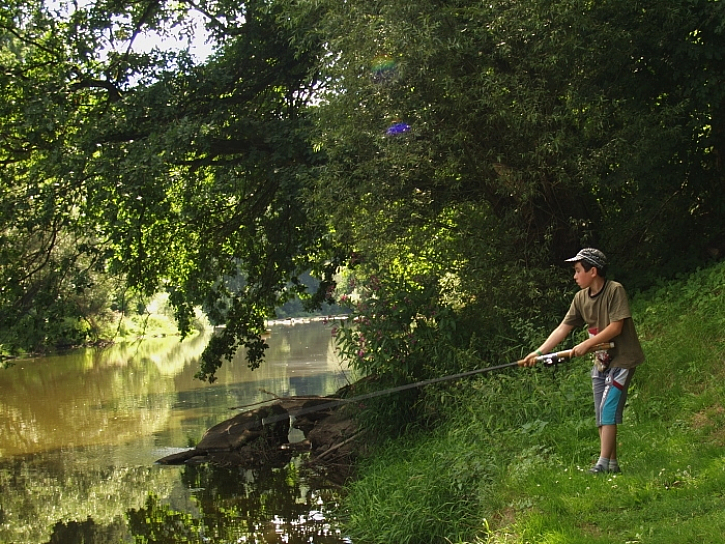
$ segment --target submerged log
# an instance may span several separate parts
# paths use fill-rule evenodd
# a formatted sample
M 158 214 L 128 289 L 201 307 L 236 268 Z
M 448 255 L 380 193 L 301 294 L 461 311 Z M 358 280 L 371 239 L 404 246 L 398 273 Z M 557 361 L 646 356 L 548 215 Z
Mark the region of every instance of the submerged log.
M 340 400 L 334 397 L 301 397 L 280 399 L 273 404 L 238 414 L 208 429 L 197 446 L 187 451 L 170 455 L 158 460 L 156 463 L 170 465 L 208 463 L 224 466 L 240 466 L 251 467 L 265 465 L 282 466 L 302 451 L 311 451 L 309 463 L 332 459 L 339 461 L 343 458 L 350 461 L 354 456 L 356 445 L 352 441 L 357 432 L 355 424 L 337 402 L 334 407 L 326 408 L 322 404 Z M 291 426 L 304 432 L 304 440 L 290 444 L 288 439 Z
M 280 403 L 241 413 L 208 429 L 196 447 L 188 451 L 170 455 L 158 460 L 157 464 L 175 465 L 202 462 L 210 462 L 219 457 L 217 454 L 233 452 L 242 452 L 246 449 L 251 450 L 247 453 L 258 453 L 267 449 L 275 449 L 288 442 L 289 426 L 289 413 Z M 262 424 L 264 419 L 270 419 L 274 421 L 266 425 Z M 246 454 L 239 458 L 248 458 Z
M 196 449 L 207 452 L 232 451 L 239 449 L 249 443 L 260 438 L 271 443 L 286 443 L 290 428 L 288 411 L 279 404 L 273 405 L 242 413 L 212 427 L 203 436 Z M 262 420 L 268 418 L 277 420 L 265 426 Z

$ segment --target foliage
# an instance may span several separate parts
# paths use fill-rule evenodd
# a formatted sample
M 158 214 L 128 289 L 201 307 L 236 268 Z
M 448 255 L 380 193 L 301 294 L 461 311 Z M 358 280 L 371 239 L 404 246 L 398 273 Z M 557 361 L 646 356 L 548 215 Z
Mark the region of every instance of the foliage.
M 306 317 L 320 313 L 324 315 L 337 315 L 347 312 L 344 308 L 332 301 L 332 297 L 327 296 L 326 301 L 319 304 L 319 308 L 314 308 L 318 303 L 311 303 L 309 293 L 315 293 L 319 292 L 320 281 L 308 273 L 302 273 L 297 279 L 298 285 L 304 288 L 305 292 L 299 297 L 289 300 L 275 310 L 275 315 L 278 319 L 292 317 Z M 332 291 L 332 285 L 329 285 L 328 291 Z M 337 282 L 337 276 L 335 276 L 335 282 Z
M 374 274 L 359 286 L 363 294 L 352 315 L 354 323 L 342 325 L 337 335 L 342 352 L 362 375 L 375 374 L 386 377 L 392 384 L 429 378 L 442 368 L 453 368 L 446 360 L 453 355 L 455 325 L 449 317 L 451 312 L 441 301 L 436 278 L 419 276 L 414 279 Z
M 724 3 L 706 0 L 642 1 L 456 1 L 280 0 L 59 4 L 13 0 L 0 7 L 0 135 L 0 275 L 0 344 L 12 351 L 95 334 L 92 322 L 69 330 L 58 323 L 92 321 L 106 301 L 129 289 L 144 298 L 166 290 L 182 333 L 188 332 L 197 305 L 227 328 L 208 345 L 198 377 L 210 380 L 223 360 L 244 347 L 254 368 L 264 355 L 264 319 L 286 302 L 300 296 L 312 308 L 332 300 L 336 274 L 362 254 L 371 273 L 392 263 L 396 276 L 411 278 L 420 262 L 428 262 L 456 328 L 479 326 L 478 345 L 470 332 L 456 333 L 450 353 L 480 352 L 510 344 L 514 352 L 555 321 L 568 297 L 555 267 L 583 245 L 600 245 L 613 260 L 612 272 L 631 288 L 644 288 L 723 254 L 723 154 L 725 146 L 723 76 Z M 141 50 L 135 45 L 145 33 L 192 35 L 191 13 L 201 14 L 216 53 L 198 65 L 186 51 Z M 309 270 L 321 283 L 312 293 L 299 278 Z M 444 372 L 453 366 L 436 355 Z
M 1 230 L 5 289 L 2 301 L 3 344 L 27 349 L 33 345 L 13 326 L 37 314 L 41 320 L 57 315 L 74 316 L 82 311 L 67 308 L 69 285 L 85 292 L 95 284 L 75 279 L 90 270 L 109 274 L 147 298 L 162 289 L 169 293 L 182 334 L 189 331 L 196 305 L 226 303 L 227 328 L 209 346 L 198 377 L 212 380 L 223 356 L 231 356 L 240 345 L 247 348 L 251 367 L 258 365 L 265 348 L 263 319 L 278 305 L 305 290 L 295 278 L 310 269 L 321 279 L 320 293 L 312 303 L 321 303 L 341 258 L 333 240 L 326 236 L 326 226 L 301 206 L 302 182 L 318 158 L 307 141 L 311 126 L 308 104 L 317 83 L 315 64 L 319 46 L 295 47 L 278 20 L 282 15 L 278 6 L 254 0 L 243 5 L 219 3 L 205 13 L 219 50 L 203 66 L 196 66 L 185 52 L 134 54 L 133 40 L 144 32 L 184 27 L 186 11 L 171 3 L 130 4 L 122 3 L 78 6 L 63 14 L 50 13 L 41 3 L 29 5 L 25 16 L 12 3 L 3 12 L 4 87 L 14 92 L 3 97 L 3 160 Z M 237 291 L 228 288 L 241 275 L 245 282 Z
M 398 2 L 330 1 L 321 26 L 328 36 L 331 81 L 335 82 L 321 108 L 321 143 L 330 158 L 321 173 L 316 197 L 332 210 L 334 227 L 363 244 L 395 239 L 402 226 L 434 223 L 447 205 L 469 203 L 488 215 L 488 221 L 468 226 L 487 242 L 493 239 L 517 256 L 515 260 L 487 261 L 490 270 L 519 261 L 533 267 L 560 262 L 582 245 L 601 245 L 615 258 L 615 273 L 630 270 L 630 278 L 645 286 L 654 276 L 631 273 L 642 260 L 664 275 L 689 268 L 709 250 L 721 253 L 722 197 L 712 192 L 712 180 L 722 180 L 722 88 L 723 2 L 563 2 L 541 1 L 518 3 L 505 0 L 480 4 L 418 0 L 401 7 Z M 402 119 L 411 130 L 390 136 L 385 130 L 396 117 Z M 380 57 L 387 60 L 385 72 L 378 69 Z
M 720 90 L 691 86 L 678 78 L 688 72 L 697 81 L 707 71 L 719 82 L 723 69 L 713 48 L 722 41 L 722 3 L 676 2 L 664 6 L 650 2 L 494 2 L 485 4 L 421 0 L 410 3 L 334 1 L 296 4 L 297 13 L 322 12 L 318 28 L 329 51 L 325 68 L 330 83 L 319 110 L 319 147 L 327 153 L 309 196 L 311 204 L 327 209 L 335 235 L 354 242 L 368 276 L 383 270 L 379 297 L 366 295 L 356 309 L 356 327 L 343 331 L 341 348 L 350 361 L 383 387 L 464 370 L 473 356 L 515 358 L 563 316 L 574 286 L 556 269 L 583 244 L 602 244 L 612 261 L 612 275 L 634 289 L 651 284 L 657 277 L 671 275 L 721 251 L 722 197 L 711 193 L 709 179 L 722 179 L 721 163 L 711 160 L 725 142 L 697 119 L 715 123 L 721 103 Z M 373 404 L 375 414 L 409 426 L 413 404 L 424 414 L 437 411 L 436 401 L 423 407 L 419 396 Z M 413 280 L 422 268 L 430 277 L 419 286 Z M 694 98 L 694 92 L 709 96 L 707 105 Z M 438 308 L 441 318 L 430 319 L 429 307 Z
M 619 437 L 619 457 L 624 473 L 601 478 L 585 472 L 598 456 L 598 438 L 594 422 L 587 362 L 575 360 L 558 369 L 552 380 L 551 369 L 504 371 L 437 390 L 444 422 L 434 432 L 420 433 L 384 445 L 362 465 L 360 477 L 351 487 L 345 502 L 349 515 L 350 538 L 358 542 L 387 542 L 393 539 L 411 542 L 542 543 L 546 542 L 595 543 L 635 541 L 661 543 L 718 541 L 725 525 L 719 491 L 725 483 L 722 467 L 722 450 L 725 425 L 722 408 L 724 397 L 721 362 L 725 352 L 725 338 L 722 327 L 725 264 L 715 265 L 635 296 L 631 304 L 647 359 L 636 372 Z
M 364 385 L 383 389 L 474 369 L 481 358 L 507 361 L 518 358 L 527 348 L 531 339 L 558 321 L 569 303 L 567 291 L 561 290 L 562 279 L 554 268 L 541 275 L 552 280 L 551 285 L 542 287 L 532 273 L 522 266 L 511 266 L 503 276 L 498 276 L 489 261 L 494 254 L 503 258 L 505 249 L 480 239 L 470 230 L 472 217 L 482 220 L 470 206 L 458 206 L 446 211 L 435 226 L 411 228 L 407 233 L 402 230 L 396 244 L 380 244 L 368 254 L 356 254 L 354 267 L 348 270 L 344 288 L 351 292 L 340 296 L 352 307 L 351 321 L 341 326 L 337 336 L 339 350 L 359 375 L 375 378 Z M 418 396 L 417 391 L 368 402 L 362 416 L 383 435 L 386 428 L 395 434 L 403 428 L 433 420 L 438 409 L 437 397 Z M 386 261 L 388 266 L 375 266 L 377 262 Z M 523 306 L 528 308 L 526 315 L 519 310 Z
M 425 380 L 461 367 L 468 355 L 458 348 L 460 332 L 456 330 L 457 322 L 453 311 L 444 301 L 435 275 L 422 273 L 412 277 L 389 270 L 383 270 L 355 283 L 357 296 L 348 323 L 342 323 L 336 334 L 339 351 L 358 375 L 374 379 L 363 383 L 382 389 Z M 408 425 L 416 423 L 421 417 L 417 391 L 413 391 L 390 398 L 369 400 L 359 414 L 361 421 L 365 420 L 381 434 L 386 430 L 395 434 Z

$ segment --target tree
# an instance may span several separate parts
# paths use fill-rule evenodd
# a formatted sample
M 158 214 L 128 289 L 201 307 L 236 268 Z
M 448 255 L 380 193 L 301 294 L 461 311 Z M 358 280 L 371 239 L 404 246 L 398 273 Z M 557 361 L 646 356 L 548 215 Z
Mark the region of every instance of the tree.
M 615 263 L 615 274 L 642 288 L 654 279 L 637 271 L 642 259 L 658 275 L 686 269 L 723 250 L 723 60 L 724 7 L 721 1 L 494 1 L 483 4 L 466 1 L 256 0 L 241 4 L 225 1 L 194 4 L 102 2 L 56 17 L 39 3 L 12 3 L 2 8 L 2 111 L 2 272 L 7 286 L 2 297 L 2 322 L 9 330 L 33 309 L 44 317 L 88 269 L 117 275 L 142 294 L 168 289 L 182 330 L 186 331 L 194 304 L 228 319 L 226 333 L 211 342 L 199 377 L 211 379 L 221 357 L 245 345 L 253 367 L 263 354 L 262 321 L 272 308 L 303 289 L 298 274 L 311 269 L 322 280 L 311 304 L 330 296 L 333 271 L 362 258 L 361 278 L 378 272 L 406 286 L 412 271 L 425 270 L 466 331 L 454 343 L 468 347 L 476 329 L 501 338 L 533 336 L 522 309 L 541 323 L 558 316 L 566 298 L 556 265 L 583 245 L 602 245 Z M 188 30 L 187 10 L 202 12 L 218 50 L 201 66 L 183 52 L 133 52 L 135 36 L 152 29 Z
M 603 244 L 629 264 L 630 255 L 664 266 L 675 266 L 685 248 L 697 260 L 709 248 L 719 247 L 722 198 L 714 193 L 712 185 L 722 182 L 722 79 L 723 2 L 558 2 L 554 1 L 470 3 L 421 0 L 401 6 L 396 2 L 328 2 L 326 25 L 333 78 L 338 84 L 323 110 L 323 141 L 335 166 L 326 166 L 321 182 L 320 197 L 342 200 L 339 223 L 349 225 L 350 210 L 363 207 L 370 217 L 383 209 L 401 222 L 412 216 L 411 209 L 434 215 L 452 201 L 484 204 L 493 216 L 516 231 L 515 252 L 525 259 L 530 248 L 551 247 L 548 262 L 557 262 L 584 243 Z M 405 122 L 410 130 L 392 138 L 385 133 L 395 117 Z
M 645 288 L 657 278 L 683 271 L 723 249 L 723 195 L 713 190 L 722 180 L 722 61 L 724 17 L 723 2 L 689 1 L 674 2 L 576 1 L 486 2 L 416 0 L 412 2 L 327 1 L 319 29 L 329 50 L 327 70 L 333 85 L 321 104 L 320 144 L 329 159 L 321 167 L 314 198 L 330 211 L 333 230 L 354 241 L 372 274 L 382 267 L 393 291 L 421 266 L 433 269 L 438 301 L 454 314 L 457 330 L 450 351 L 472 349 L 486 359 L 512 340 L 524 349 L 563 314 L 572 284 L 558 268 L 583 245 L 599 245 L 611 256 L 615 276 L 635 288 Z M 411 371 L 379 344 L 360 364 L 391 376 Z M 389 324 L 376 321 L 379 304 L 356 309 L 359 320 L 384 333 Z M 359 337 L 352 331 L 342 340 L 353 361 L 360 350 Z M 415 369 L 418 378 L 429 363 L 440 369 L 429 350 Z M 422 307 L 405 312 L 409 316 L 426 316 Z M 365 341 L 377 338 L 376 330 L 366 330 Z M 395 338 L 405 338 L 409 319 Z M 471 363 L 462 352 L 458 366 Z
M 300 273 L 312 269 L 322 277 L 317 303 L 326 293 L 341 252 L 327 235 L 326 226 L 300 204 L 306 174 L 319 159 L 310 144 L 309 102 L 317 84 L 315 43 L 306 48 L 295 47 L 280 20 L 281 12 L 274 3 L 255 2 L 208 5 L 224 17 L 208 12 L 209 26 L 219 44 L 218 53 L 204 65 L 196 66 L 186 54 L 108 52 L 104 60 L 102 47 L 145 30 L 183 21 L 170 4 L 99 4 L 77 9 L 64 19 L 52 16 L 38 3 L 28 17 L 8 12 L 2 28 L 19 49 L 4 48 L 9 64 L 4 87 L 18 86 L 25 94 L 5 100 L 6 145 L 3 160 L 9 167 L 3 175 L 4 211 L 6 282 L 18 287 L 3 300 L 3 324 L 11 326 L 11 310 L 50 267 L 47 259 L 35 268 L 27 265 L 30 252 L 54 256 L 58 238 L 77 235 L 71 254 L 54 265 L 64 276 L 84 255 L 96 257 L 94 264 L 125 280 L 129 286 L 148 296 L 164 288 L 170 293 L 182 332 L 188 331 L 194 305 L 227 297 L 228 328 L 210 342 L 198 377 L 211 380 L 222 356 L 231 356 L 240 344 L 247 348 L 251 366 L 258 365 L 264 350 L 264 319 L 275 306 L 303 289 L 289 289 Z M 47 231 L 37 248 L 10 253 L 11 245 Z M 231 294 L 223 278 L 245 277 L 244 288 Z M 30 296 L 35 311 L 42 315 L 48 311 L 37 296 Z M 61 295 L 56 284 L 45 287 L 51 300 Z M 13 267 L 23 268 L 25 283 L 18 281 Z M 24 147 L 10 145 L 11 141 L 38 142 Z M 35 70 L 29 70 L 29 59 L 37 57 Z M 2 341 L 9 342 L 18 337 L 9 333 Z

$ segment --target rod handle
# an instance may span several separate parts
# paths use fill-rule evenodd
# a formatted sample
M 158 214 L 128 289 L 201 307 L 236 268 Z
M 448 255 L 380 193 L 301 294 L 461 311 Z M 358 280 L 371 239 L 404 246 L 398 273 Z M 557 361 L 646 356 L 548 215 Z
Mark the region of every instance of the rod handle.
M 572 351 L 574 350 L 571 349 L 562 351 L 543 355 L 537 357 L 536 360 L 540 361 L 553 358 L 564 359 L 569 359 L 573 358 Z M 601 343 L 593 346 L 585 353 L 590 353 L 603 350 L 614 348 L 614 342 L 607 342 L 605 343 Z
M 572 356 L 573 349 L 566 350 L 540 355 L 535 358 L 536 362 L 547 361 L 559 361 L 563 359 L 570 359 L 574 357 Z M 614 348 L 614 342 L 606 342 L 597 344 L 591 347 L 586 353 L 590 353 L 603 350 Z M 519 366 L 523 366 L 524 359 L 517 362 Z

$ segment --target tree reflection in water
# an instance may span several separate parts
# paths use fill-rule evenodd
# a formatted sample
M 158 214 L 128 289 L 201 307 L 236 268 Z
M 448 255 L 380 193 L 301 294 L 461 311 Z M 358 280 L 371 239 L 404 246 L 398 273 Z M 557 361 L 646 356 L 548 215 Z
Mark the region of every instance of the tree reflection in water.
M 196 513 L 177 509 L 170 503 L 151 493 L 142 508 L 128 510 L 125 520 L 116 520 L 104 525 L 90 518 L 83 522 L 56 523 L 48 544 L 66 544 L 71 543 L 98 544 L 132 542 L 140 544 L 215 543 L 277 543 L 300 544 L 304 543 L 339 544 L 345 540 L 336 528 L 337 496 L 335 490 L 309 489 L 298 475 L 299 459 L 281 469 L 248 470 L 200 465 L 183 467 L 181 478 L 185 485 L 194 490 L 194 500 L 198 509 Z

